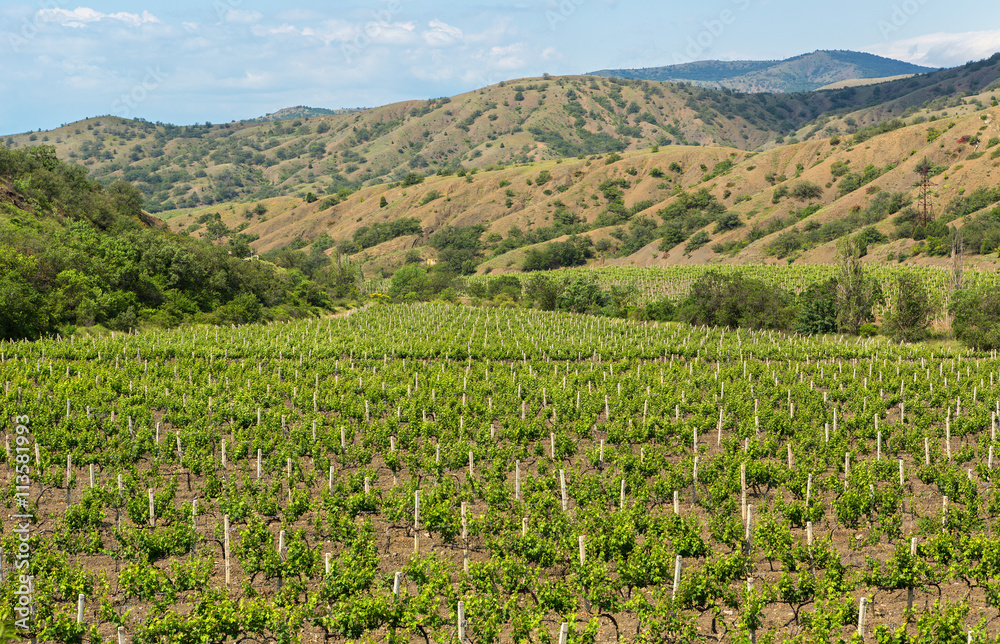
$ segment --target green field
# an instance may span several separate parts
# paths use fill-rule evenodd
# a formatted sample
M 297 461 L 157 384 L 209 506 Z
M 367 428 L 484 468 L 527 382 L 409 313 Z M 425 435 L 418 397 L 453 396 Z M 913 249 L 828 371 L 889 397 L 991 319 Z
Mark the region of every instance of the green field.
M 1000 361 L 994 356 L 835 336 L 805 338 L 766 332 L 706 330 L 566 314 L 439 305 L 374 306 L 346 317 L 237 328 L 192 327 L 162 332 L 0 344 L 3 430 L 10 449 L 1 479 L 8 518 L 23 497 L 30 515 L 29 565 L 38 641 L 115 641 L 163 642 L 457 641 L 460 601 L 468 641 L 556 641 L 564 623 L 568 642 L 671 641 L 850 641 L 858 628 L 859 600 L 867 598 L 866 642 L 996 641 L 1000 556 L 994 536 L 1000 503 L 993 472 Z M 17 605 L 19 540 L 14 518 L 3 519 L 3 606 Z M 31 473 L 24 497 L 13 474 L 19 453 Z

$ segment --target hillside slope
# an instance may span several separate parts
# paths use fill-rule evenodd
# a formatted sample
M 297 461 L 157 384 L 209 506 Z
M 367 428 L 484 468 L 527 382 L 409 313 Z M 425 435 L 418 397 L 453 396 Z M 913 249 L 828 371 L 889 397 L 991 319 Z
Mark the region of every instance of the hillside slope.
M 1000 55 L 990 60 L 874 86 L 800 94 L 745 94 L 665 83 L 588 77 L 543 78 L 503 83 L 450 98 L 406 102 L 358 112 L 279 121 L 177 126 L 111 117 L 91 118 L 50 131 L 6 136 L 3 141 L 15 149 L 43 143 L 54 146 L 60 158 L 82 164 L 96 180 L 108 185 L 121 178 L 143 191 L 148 210 L 162 214 L 176 209 L 282 196 L 331 195 L 340 190 L 400 181 L 411 173 L 426 175 L 447 168 L 489 168 L 617 151 L 624 152 L 674 145 L 719 146 L 762 151 L 789 138 L 829 137 L 926 108 L 961 107 L 966 97 L 993 85 L 1000 77 Z
M 821 50 L 783 60 L 767 61 L 701 61 L 652 68 L 601 70 L 593 75 L 640 80 L 650 80 L 676 82 L 687 82 L 704 87 L 754 93 L 809 92 L 831 84 L 852 79 L 870 79 L 929 73 L 937 70 L 866 53 L 850 51 L 825 51 Z
M 212 213 L 218 212 L 224 228 L 259 237 L 252 245 L 259 252 L 321 244 L 328 254 L 347 253 L 362 263 L 367 274 L 393 270 L 410 261 L 435 261 L 451 252 L 433 238 L 440 230 L 476 228 L 478 272 L 520 270 L 528 253 L 545 249 L 550 242 L 585 238 L 593 242 L 591 264 L 659 266 L 721 263 L 832 262 L 838 239 L 864 231 L 870 261 L 905 261 L 922 264 L 945 264 L 953 228 L 965 228 L 978 211 L 989 212 L 999 200 L 1000 108 L 982 107 L 963 116 L 920 115 L 904 126 L 877 134 L 863 130 L 852 136 L 809 140 L 754 153 L 733 148 L 682 146 L 543 162 L 466 174 L 430 177 L 414 185 L 393 184 L 367 187 L 339 199 L 310 202 L 284 197 L 264 201 L 258 213 L 244 205 L 199 208 L 168 220 L 173 229 L 206 236 Z M 968 229 L 970 263 L 994 262 L 1000 243 L 1000 211 L 994 212 L 995 225 L 981 222 Z M 931 218 L 937 221 L 915 232 L 914 219 L 920 212 L 920 176 L 915 167 L 926 158 L 933 169 L 929 175 Z M 365 245 L 366 233 L 411 219 L 418 224 L 417 230 Z M 990 98 L 985 94 L 975 99 L 981 105 Z M 983 192 L 979 200 L 962 201 Z

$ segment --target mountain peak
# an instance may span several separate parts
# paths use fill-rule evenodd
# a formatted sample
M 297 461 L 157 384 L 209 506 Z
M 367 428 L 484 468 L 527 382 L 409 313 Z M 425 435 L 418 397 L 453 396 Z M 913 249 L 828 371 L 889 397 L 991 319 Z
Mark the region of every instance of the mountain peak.
M 817 50 L 782 60 L 752 61 L 730 61 L 708 60 L 667 66 L 638 69 L 613 69 L 597 71 L 594 75 L 642 80 L 685 82 L 705 87 L 734 90 L 749 93 L 781 93 L 813 91 L 834 83 L 859 79 L 879 79 L 926 73 L 936 70 L 868 53 L 845 50 Z

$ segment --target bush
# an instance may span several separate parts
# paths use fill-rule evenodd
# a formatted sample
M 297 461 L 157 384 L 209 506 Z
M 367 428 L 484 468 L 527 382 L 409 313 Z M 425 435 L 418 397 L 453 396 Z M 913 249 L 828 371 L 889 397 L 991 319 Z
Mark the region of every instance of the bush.
M 795 308 L 793 298 L 788 292 L 760 281 L 738 275 L 726 275 L 712 272 L 705 275 L 693 284 L 688 296 L 677 309 L 676 319 L 694 325 L 700 325 L 776 329 L 790 329 L 795 318 Z
M 954 316 L 952 328 L 956 338 L 974 349 L 982 351 L 1000 349 L 1000 292 L 993 290 L 983 290 L 979 291 L 965 290 L 959 292 L 952 305 L 951 312 Z

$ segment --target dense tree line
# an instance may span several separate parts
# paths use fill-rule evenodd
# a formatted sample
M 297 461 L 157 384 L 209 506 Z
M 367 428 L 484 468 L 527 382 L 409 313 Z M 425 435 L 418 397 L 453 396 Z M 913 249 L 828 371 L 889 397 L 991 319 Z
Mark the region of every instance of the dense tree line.
M 0 146 L 0 338 L 29 338 L 96 325 L 123 331 L 145 324 L 173 326 L 186 322 L 242 323 L 307 315 L 332 306 L 331 296 L 350 296 L 350 292 L 330 288 L 330 280 L 310 280 L 304 272 L 294 267 L 285 270 L 265 262 L 250 262 L 231 256 L 226 248 L 168 232 L 163 225 L 143 212 L 142 193 L 122 180 L 105 187 L 87 179 L 84 167 L 59 162 L 52 147 L 45 146 L 14 151 Z

